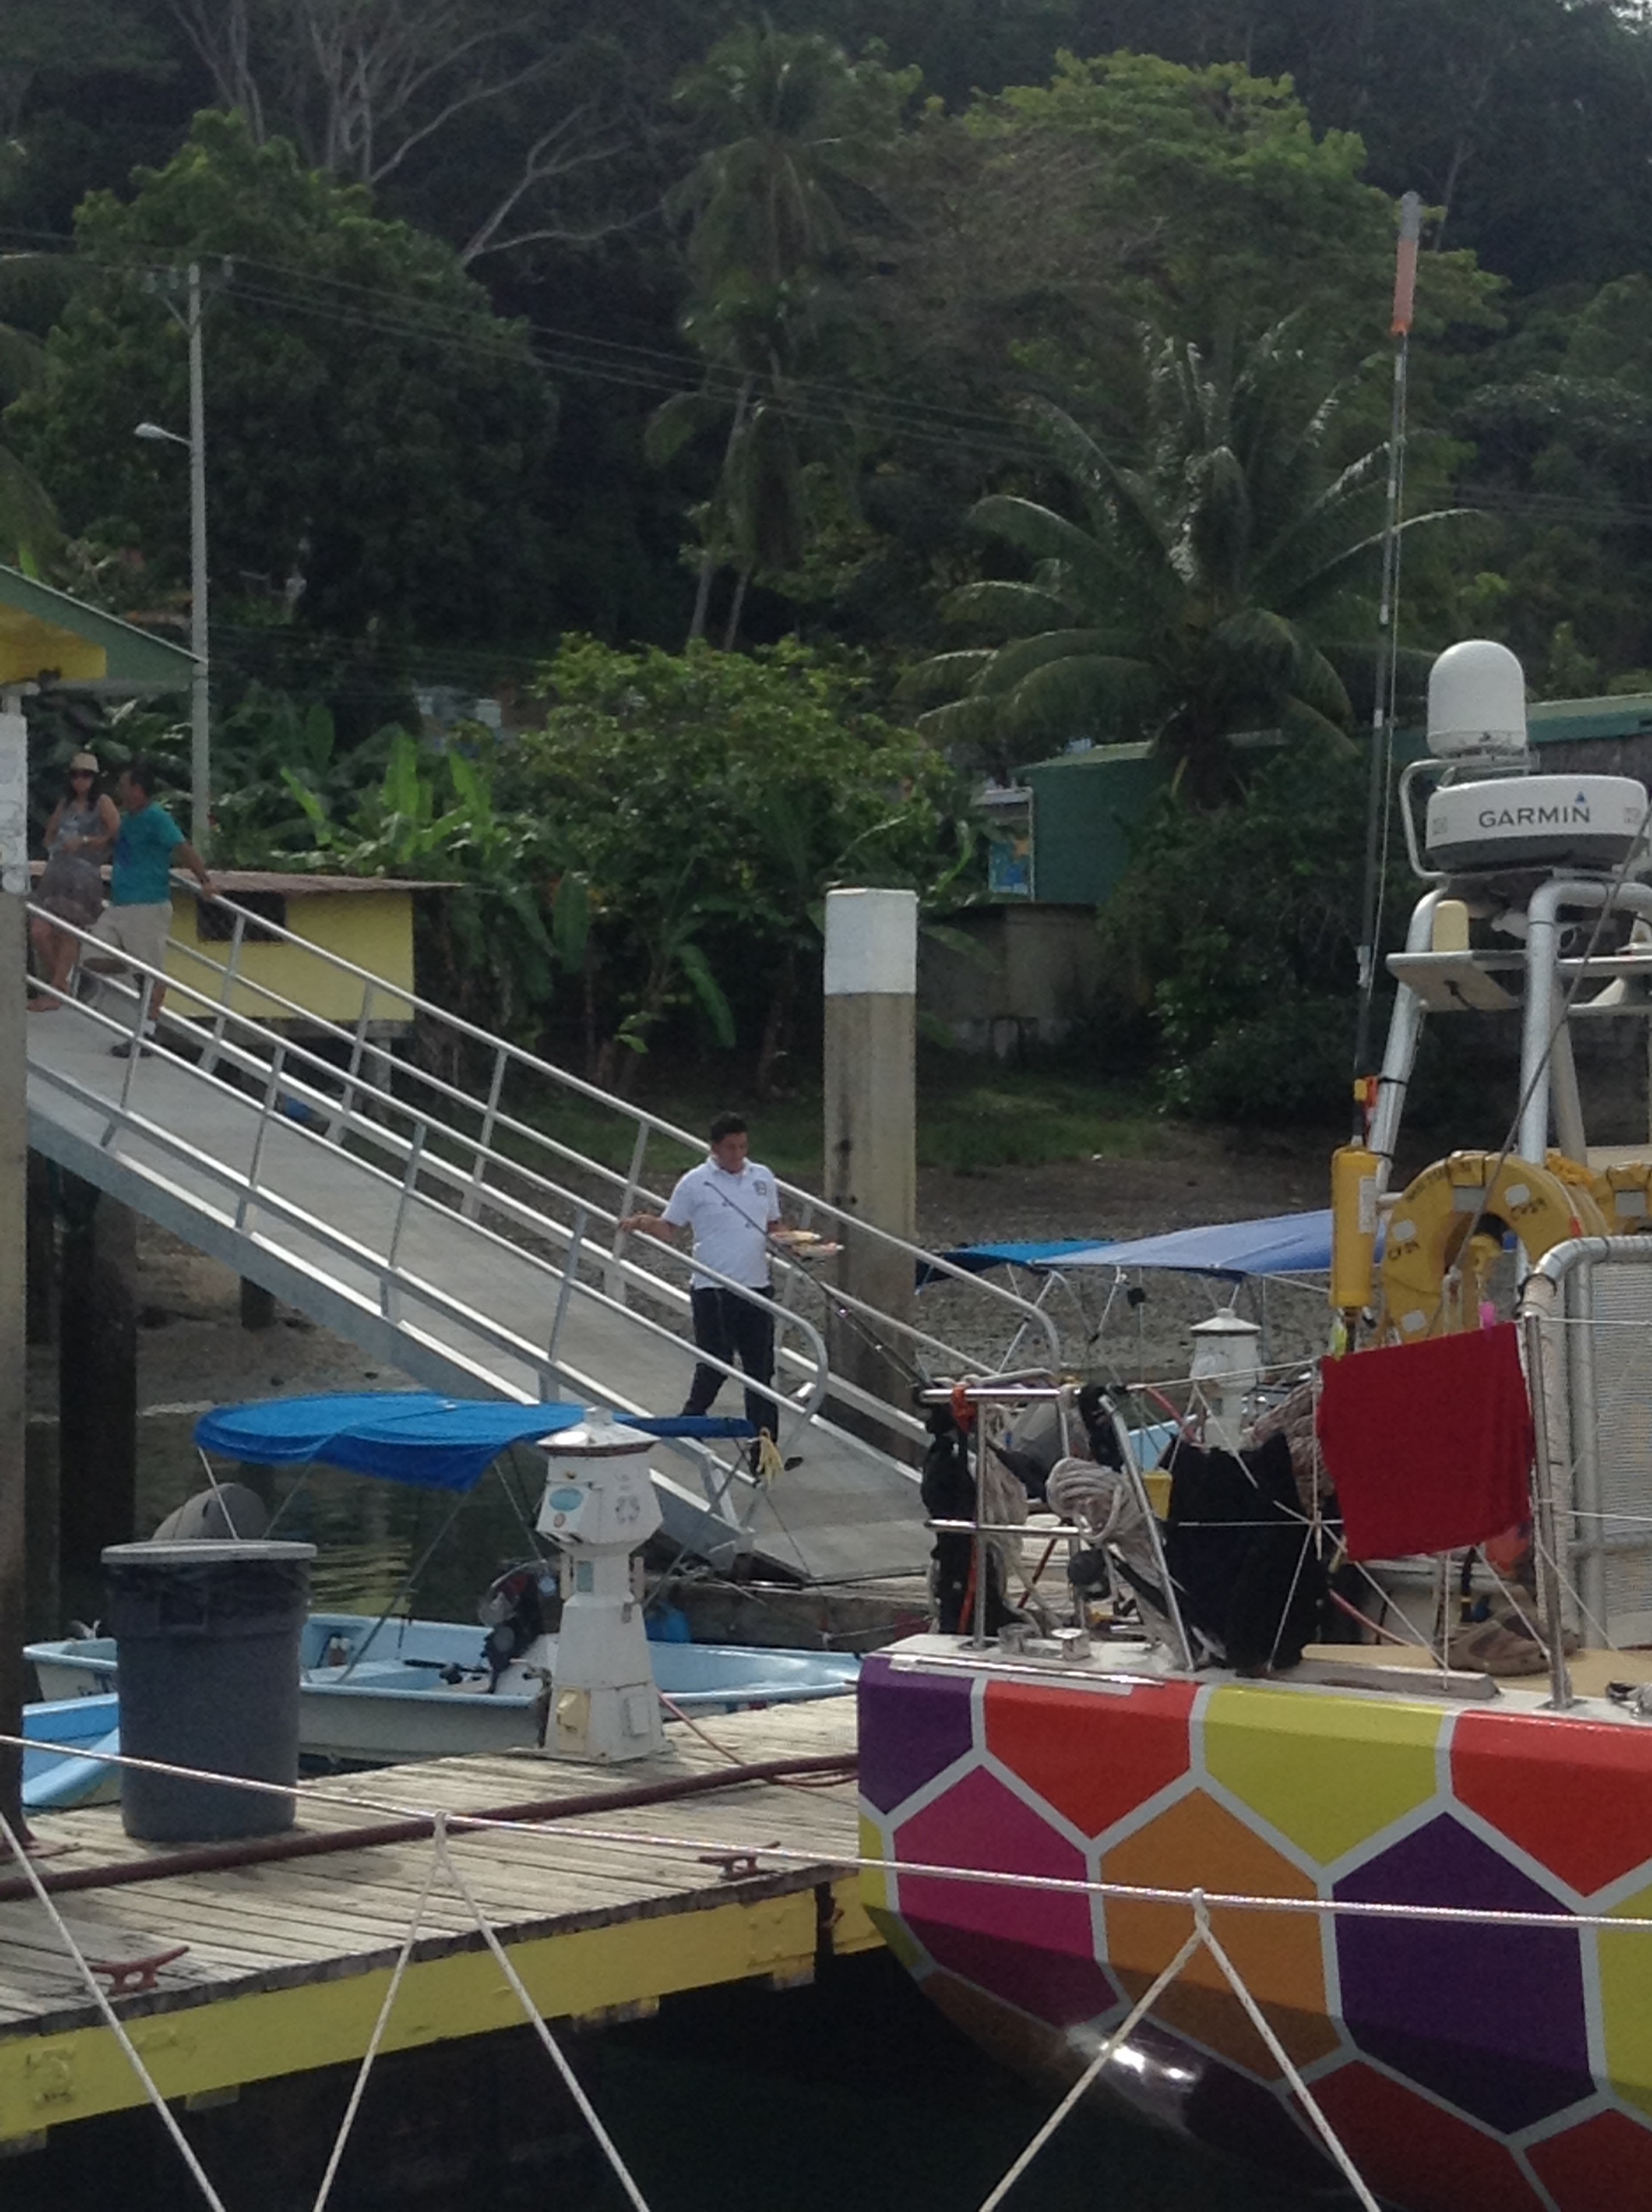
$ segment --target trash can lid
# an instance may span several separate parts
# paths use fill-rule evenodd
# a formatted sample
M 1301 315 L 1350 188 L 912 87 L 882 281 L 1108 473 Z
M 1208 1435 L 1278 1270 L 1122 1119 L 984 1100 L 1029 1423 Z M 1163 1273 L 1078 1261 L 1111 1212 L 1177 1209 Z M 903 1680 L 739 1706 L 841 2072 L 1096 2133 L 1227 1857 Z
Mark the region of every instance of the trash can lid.
M 105 1565 L 157 1566 L 268 1562 L 309 1562 L 317 1558 L 317 1547 L 307 1542 L 271 1540 L 203 1539 L 161 1542 L 132 1542 L 104 1548 L 100 1557 Z

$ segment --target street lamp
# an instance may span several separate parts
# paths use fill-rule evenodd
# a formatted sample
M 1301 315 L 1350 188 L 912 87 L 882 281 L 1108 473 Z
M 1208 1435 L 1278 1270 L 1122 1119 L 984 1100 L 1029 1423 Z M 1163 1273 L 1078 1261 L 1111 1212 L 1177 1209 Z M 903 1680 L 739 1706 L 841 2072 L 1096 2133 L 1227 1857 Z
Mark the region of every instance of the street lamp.
M 199 264 L 191 263 L 188 270 L 188 302 L 185 326 L 188 338 L 190 430 L 186 437 L 147 420 L 136 426 L 134 434 L 140 439 L 185 447 L 191 458 L 191 649 L 196 662 L 191 678 L 191 838 L 197 852 L 206 852 L 210 827 L 210 686 L 209 647 L 205 454 L 202 333 L 202 292 Z

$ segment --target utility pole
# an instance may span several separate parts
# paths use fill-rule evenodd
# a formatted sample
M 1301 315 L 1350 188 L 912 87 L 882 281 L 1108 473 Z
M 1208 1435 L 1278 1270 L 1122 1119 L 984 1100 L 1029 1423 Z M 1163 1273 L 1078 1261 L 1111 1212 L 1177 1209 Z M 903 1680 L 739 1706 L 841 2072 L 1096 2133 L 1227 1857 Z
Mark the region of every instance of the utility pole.
M 191 647 L 196 660 L 191 682 L 191 842 L 203 855 L 208 851 L 211 822 L 210 688 L 209 644 L 205 441 L 201 269 L 197 261 L 188 268 L 187 323 L 190 424 L 191 603 Z
M 24 1696 L 26 1613 L 26 1255 L 27 1251 L 26 903 L 28 888 L 27 726 L 17 690 L 0 694 L 0 1735 L 21 1735 Z M 0 1812 L 22 1836 L 21 1753 L 14 1747 L 0 1746 Z
M 191 648 L 195 663 L 191 678 L 191 838 L 197 851 L 206 854 L 211 823 L 210 679 L 203 321 L 203 287 L 200 264 L 192 261 L 186 272 L 186 302 L 183 313 L 162 294 L 167 311 L 185 331 L 187 338 L 189 387 L 189 432 L 187 437 L 148 420 L 137 425 L 134 434 L 142 439 L 186 447 L 189 454 L 191 506 Z

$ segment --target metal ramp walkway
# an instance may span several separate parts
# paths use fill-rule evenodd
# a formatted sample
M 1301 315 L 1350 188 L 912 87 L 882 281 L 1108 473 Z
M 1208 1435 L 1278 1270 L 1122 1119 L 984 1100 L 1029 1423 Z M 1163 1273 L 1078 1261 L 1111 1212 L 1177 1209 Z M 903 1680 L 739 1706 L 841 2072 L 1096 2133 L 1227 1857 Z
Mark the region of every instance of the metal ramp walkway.
M 28 1020 L 28 1123 L 32 1147 L 425 1386 L 461 1395 L 572 1399 L 646 1414 L 681 1405 L 696 1356 L 689 1331 L 686 1261 L 657 1240 L 618 1237 L 615 1223 L 704 1153 L 704 1142 L 221 899 L 227 930 L 222 960 L 174 941 L 166 1018 L 153 1053 L 122 1060 L 109 1048 L 131 1034 L 137 1003 L 130 986 L 103 981 L 93 1000 Z M 963 1376 L 996 1364 L 811 1281 L 805 1267 L 779 1261 L 776 1267 L 779 1447 L 802 1463 L 768 1488 L 704 1444 L 663 1443 L 653 1461 L 671 1537 L 720 1565 L 744 1552 L 810 1582 L 911 1572 L 928 1556 L 912 1463 L 923 1427 L 908 1395 L 897 1402 L 829 1373 L 822 1308 L 877 1334 L 914 1371 Z M 296 999 L 248 980 L 244 954 L 259 938 L 274 938 L 360 985 L 361 1015 L 350 1029 L 316 1021 Z M 1054 1356 L 1053 1325 L 1029 1303 L 908 1246 L 910 1261 L 954 1279 L 954 1332 L 985 1344 L 1026 1339 Z M 789 1220 L 861 1237 L 883 1235 L 782 1184 Z M 421 1065 L 392 1054 L 380 1030 L 417 1016 Z M 882 1437 L 872 1442 L 823 1412 L 829 1384 L 833 1409 Z M 132 974 L 145 1008 L 156 975 Z M 276 1022 L 302 1023 L 304 1041 L 276 1032 Z

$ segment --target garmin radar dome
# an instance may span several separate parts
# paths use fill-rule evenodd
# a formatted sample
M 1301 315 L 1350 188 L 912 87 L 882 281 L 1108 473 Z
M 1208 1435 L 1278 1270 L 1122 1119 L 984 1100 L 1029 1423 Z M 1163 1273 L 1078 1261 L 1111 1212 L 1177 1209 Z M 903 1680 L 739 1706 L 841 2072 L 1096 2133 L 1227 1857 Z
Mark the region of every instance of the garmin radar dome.
M 1527 741 L 1525 678 L 1520 660 L 1509 648 L 1491 641 L 1467 639 L 1441 653 L 1430 669 L 1428 688 L 1428 744 L 1436 757 L 1449 763 L 1475 757 L 1525 757 Z
M 1427 738 L 1430 753 L 1445 766 L 1445 777 L 1427 802 L 1424 842 L 1430 865 L 1447 876 L 1559 867 L 1607 872 L 1623 866 L 1634 853 L 1645 822 L 1649 803 L 1644 787 L 1631 777 L 1597 775 L 1546 775 L 1528 773 L 1526 685 L 1520 661 L 1508 647 L 1491 641 L 1470 639 L 1442 653 L 1430 672 Z

